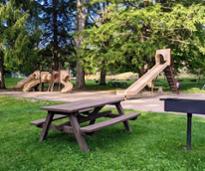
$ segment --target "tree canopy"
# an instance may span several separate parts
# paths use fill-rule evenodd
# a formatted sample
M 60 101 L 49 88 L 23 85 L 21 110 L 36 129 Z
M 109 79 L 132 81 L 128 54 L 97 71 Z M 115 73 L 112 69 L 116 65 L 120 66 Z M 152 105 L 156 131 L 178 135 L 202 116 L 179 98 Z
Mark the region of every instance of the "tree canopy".
M 4 71 L 20 71 L 26 74 L 30 73 L 37 69 L 42 68 L 45 70 L 54 69 L 65 68 L 69 65 L 77 76 L 77 85 L 80 89 L 84 87 L 84 79 L 85 73 L 92 73 L 101 72 L 104 80 L 107 72 L 114 72 L 133 71 L 142 74 L 146 71 L 146 64 L 148 68 L 153 64 L 154 60 L 153 56 L 156 50 L 162 48 L 171 48 L 173 53 L 176 70 L 185 66 L 191 72 L 197 74 L 201 74 L 205 72 L 205 38 L 205 6 L 204 1 L 200 0 L 195 1 L 177 0 L 170 1 L 166 0 L 110 0 L 106 1 L 102 0 L 92 0 L 88 1 L 76 0 L 30 0 L 26 1 L 16 0 L 4 0 L 0 2 L 0 68 L 0 83 L 4 75 Z
M 190 66 L 197 55 L 200 62 L 200 56 L 203 56 L 205 52 L 204 45 L 204 38 L 205 32 L 204 28 L 205 18 L 205 10 L 204 5 L 196 4 L 186 7 L 181 4 L 174 5 L 167 10 L 161 4 L 151 5 L 145 8 L 138 10 L 134 7 L 125 8 L 116 4 L 109 6 L 104 12 L 101 18 L 96 20 L 96 23 L 100 23 L 100 25 L 94 26 L 84 31 L 84 52 L 86 55 L 85 63 L 90 65 L 91 68 L 100 66 L 101 61 L 106 61 L 107 67 L 113 68 L 113 66 L 117 67 L 129 64 L 134 67 L 137 72 L 140 72 L 141 68 L 146 64 L 152 64 L 153 59 L 153 55 L 156 49 L 165 48 L 172 48 L 175 63 L 177 67 L 184 65 Z M 133 67 L 127 67 L 128 70 L 133 70 Z M 116 11 L 116 5 L 118 8 Z M 90 63 L 86 62 L 90 60 Z

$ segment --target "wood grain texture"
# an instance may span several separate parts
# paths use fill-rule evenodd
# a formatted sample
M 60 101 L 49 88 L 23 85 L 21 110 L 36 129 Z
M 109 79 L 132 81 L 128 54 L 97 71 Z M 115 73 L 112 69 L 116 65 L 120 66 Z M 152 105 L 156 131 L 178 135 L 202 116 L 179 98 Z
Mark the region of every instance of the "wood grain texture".
M 54 115 L 50 113 L 47 114 L 49 115 L 47 115 L 45 123 L 44 122 L 43 126 L 40 136 L 40 142 L 41 142 L 46 139 L 50 125 L 52 121 Z
M 48 110 L 47 111 L 61 114 L 61 113 L 70 115 L 69 114 L 69 113 L 78 112 L 79 110 L 83 110 L 89 108 L 93 108 L 106 105 L 113 104 L 123 101 L 125 99 L 121 96 L 108 96 L 108 98 L 103 97 L 103 98 L 96 97 L 96 99 L 94 100 L 83 100 L 75 102 L 68 103 L 59 105 L 46 106 L 41 109 L 46 110 Z
M 80 126 L 76 117 L 74 114 L 72 114 L 69 116 L 73 132 L 77 141 L 79 145 L 81 150 L 84 152 L 88 152 L 89 150 L 88 146 L 82 134 L 81 135 Z
M 81 131 L 86 133 L 90 133 L 101 129 L 112 125 L 117 124 L 117 123 L 126 121 L 130 119 L 136 118 L 140 115 L 138 114 L 130 114 L 128 115 L 121 115 L 117 117 L 110 119 L 109 120 L 97 123 L 95 123 L 95 124 L 80 128 Z
M 117 110 L 120 116 L 121 115 L 125 115 L 124 111 L 121 104 L 119 103 L 117 103 L 116 106 Z M 125 120 L 123 123 L 126 130 L 130 132 L 132 131 L 131 127 L 129 125 L 128 120 Z

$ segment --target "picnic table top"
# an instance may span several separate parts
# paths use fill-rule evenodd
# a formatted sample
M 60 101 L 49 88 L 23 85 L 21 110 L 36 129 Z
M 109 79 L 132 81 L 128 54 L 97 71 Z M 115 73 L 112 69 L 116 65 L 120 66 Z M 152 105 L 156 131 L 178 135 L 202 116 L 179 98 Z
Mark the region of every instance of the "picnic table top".
M 89 99 L 77 101 L 76 102 L 72 102 L 63 104 L 47 106 L 42 107 L 42 110 L 46 110 L 50 112 L 55 112 L 70 113 L 77 112 L 81 110 L 92 108 L 109 104 L 112 104 L 120 102 L 124 100 L 124 98 L 123 96 L 119 96 L 115 95 L 116 96 L 110 96 L 101 98 L 97 97 L 96 98 L 96 99 L 89 100 Z

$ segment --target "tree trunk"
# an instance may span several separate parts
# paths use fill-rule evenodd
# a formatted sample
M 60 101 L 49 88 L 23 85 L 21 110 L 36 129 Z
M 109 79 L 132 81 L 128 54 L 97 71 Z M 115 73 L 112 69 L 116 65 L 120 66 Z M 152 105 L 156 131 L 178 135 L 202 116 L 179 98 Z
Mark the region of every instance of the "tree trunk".
M 100 75 L 100 85 L 106 85 L 106 69 L 104 68 L 102 68 Z
M 144 66 L 140 68 L 138 74 L 139 74 L 139 78 L 142 76 L 149 70 L 148 65 L 144 65 Z
M 85 10 L 86 10 L 84 6 L 85 2 L 85 0 L 77 0 L 77 18 L 76 16 L 77 22 L 77 32 L 80 32 L 84 30 L 85 26 L 86 18 L 86 14 Z M 76 83 L 76 87 L 79 89 L 81 89 L 85 87 L 85 74 L 84 69 L 79 59 L 77 62 L 76 71 L 77 69 Z M 77 57 L 81 56 L 78 53 L 78 49 L 82 48 L 81 47 L 82 41 L 82 36 L 79 35 L 76 39 L 75 42 L 76 40 Z
M 81 64 L 79 60 L 77 63 L 76 69 L 77 68 L 76 84 L 76 88 L 79 89 L 83 89 L 85 86 L 85 73 Z
M 56 9 L 58 4 L 58 0 L 53 0 L 52 3 L 53 3 L 52 6 L 53 6 L 52 9 L 53 10 L 52 13 L 52 25 L 53 29 L 52 27 L 53 31 L 53 59 L 54 63 L 53 68 L 54 70 L 58 70 L 59 68 L 59 63 L 58 48 L 58 43 L 59 45 L 58 40 L 58 20 L 57 22 L 58 14 L 57 9 Z
M 0 89 L 5 89 L 6 88 L 5 85 L 4 72 L 4 59 L 1 55 L 0 57 Z
M 144 0 L 144 7 L 147 7 L 149 4 L 149 0 Z
M 106 85 L 106 70 L 105 61 L 102 61 L 102 66 L 100 74 L 100 82 L 99 80 L 100 84 L 101 85 Z

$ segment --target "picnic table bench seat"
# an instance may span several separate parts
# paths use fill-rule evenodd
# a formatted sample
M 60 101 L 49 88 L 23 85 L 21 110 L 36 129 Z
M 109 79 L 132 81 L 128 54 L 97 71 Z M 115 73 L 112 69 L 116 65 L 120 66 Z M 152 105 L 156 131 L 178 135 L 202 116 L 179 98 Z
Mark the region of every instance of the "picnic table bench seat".
M 80 128 L 81 131 L 85 133 L 91 133 L 99 130 L 106 127 L 116 124 L 120 122 L 123 122 L 124 121 L 138 119 L 136 118 L 140 115 L 135 113 L 133 114 L 131 114 L 118 116 L 114 118 L 101 122 L 90 125 Z
M 48 111 L 47 112 L 47 118 L 33 121 L 32 120 L 31 124 L 41 128 L 40 141 L 42 141 L 46 139 L 49 129 L 60 131 L 62 132 L 74 134 L 75 137 L 79 145 L 81 150 L 85 152 L 90 151 L 84 137 L 86 135 L 97 131 L 103 128 L 122 122 L 124 126 L 127 131 L 132 131 L 129 125 L 128 120 L 132 120 L 137 119 L 140 114 L 138 113 L 129 114 L 125 114 L 123 109 L 121 105 L 121 101 L 123 101 L 124 97 L 114 95 L 116 96 L 110 96 L 101 98 L 97 97 L 93 100 L 82 100 L 75 102 L 67 103 L 58 105 L 46 106 L 41 109 Z M 116 107 L 117 114 L 109 110 L 107 111 L 101 111 L 102 108 L 107 105 L 111 105 Z M 58 124 L 57 126 L 51 122 L 58 120 L 68 118 L 66 122 Z M 107 120 L 103 121 L 96 122 L 97 119 L 103 117 L 108 118 Z M 81 123 L 85 123 L 84 126 L 81 126 Z
M 31 122 L 31 124 L 37 126 L 38 127 L 42 127 L 46 120 L 46 118 L 42 118 L 42 119 L 35 120 Z M 53 121 L 65 118 L 67 117 L 64 115 L 55 115 L 52 120 Z

